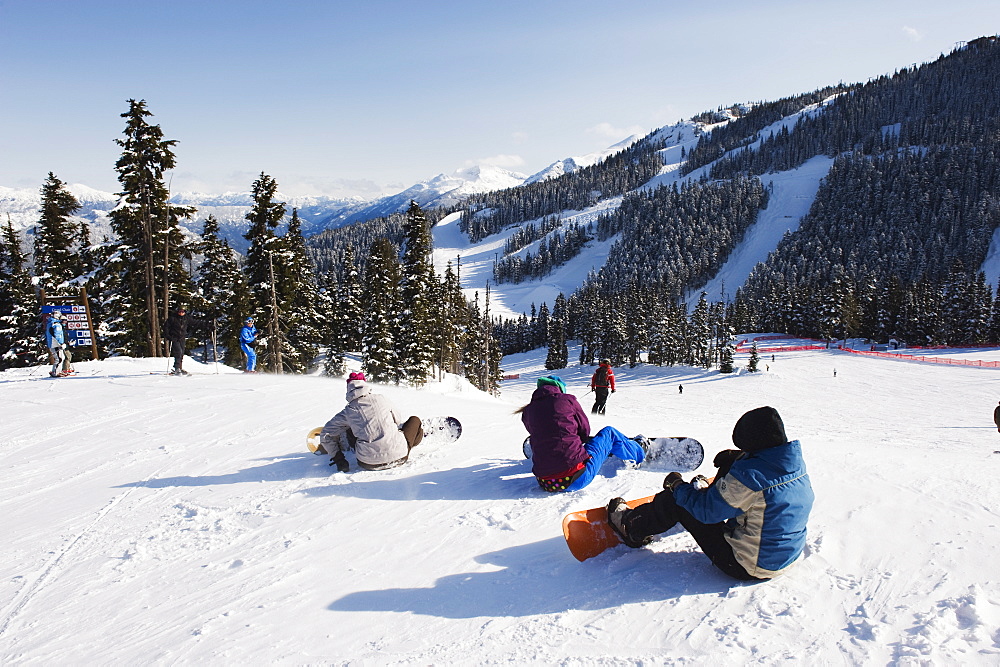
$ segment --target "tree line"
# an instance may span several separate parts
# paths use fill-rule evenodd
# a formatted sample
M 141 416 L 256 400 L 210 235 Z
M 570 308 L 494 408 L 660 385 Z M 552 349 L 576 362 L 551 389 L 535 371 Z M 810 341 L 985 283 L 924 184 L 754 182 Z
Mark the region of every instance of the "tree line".
M 219 235 L 219 222 L 209 215 L 200 236 L 184 235 L 178 222 L 196 214 L 195 208 L 171 204 L 163 174 L 175 167 L 174 140 L 166 140 L 143 100 L 129 100 L 119 159 L 115 166 L 121 188 L 119 204 L 109 213 L 112 234 L 94 243 L 86 224 L 72 219 L 80 204 L 60 179 L 50 172 L 41 189 L 42 203 L 31 249 L 27 251 L 9 219 L 0 234 L 0 315 L 0 369 L 38 364 L 48 355 L 41 342 L 39 293 L 76 295 L 81 287 L 87 289 L 100 355 L 161 356 L 167 354 L 161 330 L 168 316 L 181 305 L 204 324 L 187 346 L 215 349 L 221 362 L 240 368 L 239 333 L 246 317 L 256 318 L 261 366 L 272 372 L 304 373 L 324 351 L 326 373 L 343 374 L 346 354 L 357 353 L 374 381 L 423 384 L 436 372 L 447 371 L 464 375 L 483 390 L 494 391 L 499 380 L 499 346 L 492 340 L 487 301 L 465 300 L 457 271 L 449 266 L 444 276 L 434 275 L 429 219 L 415 202 L 404 216 L 375 230 L 363 282 L 353 259 L 353 245 L 345 245 L 336 271 L 319 271 L 302 234 L 298 212 L 277 199 L 277 181 L 263 171 L 252 185 L 252 206 L 246 215 L 248 250 L 243 258 Z

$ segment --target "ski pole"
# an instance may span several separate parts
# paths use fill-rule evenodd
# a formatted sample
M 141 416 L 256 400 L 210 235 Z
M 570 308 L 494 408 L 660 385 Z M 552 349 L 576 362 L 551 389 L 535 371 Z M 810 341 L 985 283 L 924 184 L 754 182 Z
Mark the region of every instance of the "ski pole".
M 217 336 L 217 319 L 213 319 L 212 345 L 213 349 L 213 357 L 215 364 L 215 373 L 218 374 L 219 372 L 217 350 L 216 344 Z

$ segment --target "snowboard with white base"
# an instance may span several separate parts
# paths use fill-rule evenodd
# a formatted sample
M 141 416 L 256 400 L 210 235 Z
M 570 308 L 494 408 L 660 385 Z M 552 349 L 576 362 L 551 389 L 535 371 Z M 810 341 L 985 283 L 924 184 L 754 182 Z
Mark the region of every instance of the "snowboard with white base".
M 462 433 L 462 426 L 458 418 L 446 416 L 425 418 L 421 420 L 423 436 L 428 442 L 441 443 L 450 443 L 458 440 Z M 307 436 L 307 446 L 310 452 L 316 453 L 320 443 L 320 436 L 323 426 L 312 429 Z
M 698 440 L 687 437 L 655 437 L 647 438 L 649 447 L 645 458 L 640 467 L 644 469 L 669 472 L 690 472 L 696 470 L 702 463 L 704 459 L 704 448 Z M 522 444 L 522 452 L 526 458 L 531 459 L 530 435 Z

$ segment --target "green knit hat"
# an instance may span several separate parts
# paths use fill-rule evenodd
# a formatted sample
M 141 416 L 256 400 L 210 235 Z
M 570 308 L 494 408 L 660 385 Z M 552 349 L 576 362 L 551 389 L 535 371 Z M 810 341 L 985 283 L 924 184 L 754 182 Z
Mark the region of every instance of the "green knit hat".
M 553 375 L 539 377 L 536 384 L 537 388 L 540 388 L 545 385 L 552 385 L 558 387 L 562 393 L 566 393 L 566 384 L 559 376 Z

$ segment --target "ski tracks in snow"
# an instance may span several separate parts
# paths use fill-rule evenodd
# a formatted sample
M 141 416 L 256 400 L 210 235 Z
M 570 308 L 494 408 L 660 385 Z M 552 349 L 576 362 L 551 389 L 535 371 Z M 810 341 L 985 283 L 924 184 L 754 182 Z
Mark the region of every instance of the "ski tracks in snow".
M 22 587 L 13 600 L 0 614 L 0 636 L 4 635 L 17 615 L 46 585 L 57 577 L 63 563 L 95 530 L 113 510 L 134 492 L 137 487 L 131 487 L 114 497 L 100 510 L 92 521 L 80 532 L 74 536 L 51 557 L 34 577 Z M 158 474 L 159 470 L 148 477 L 144 482 L 148 481 Z

